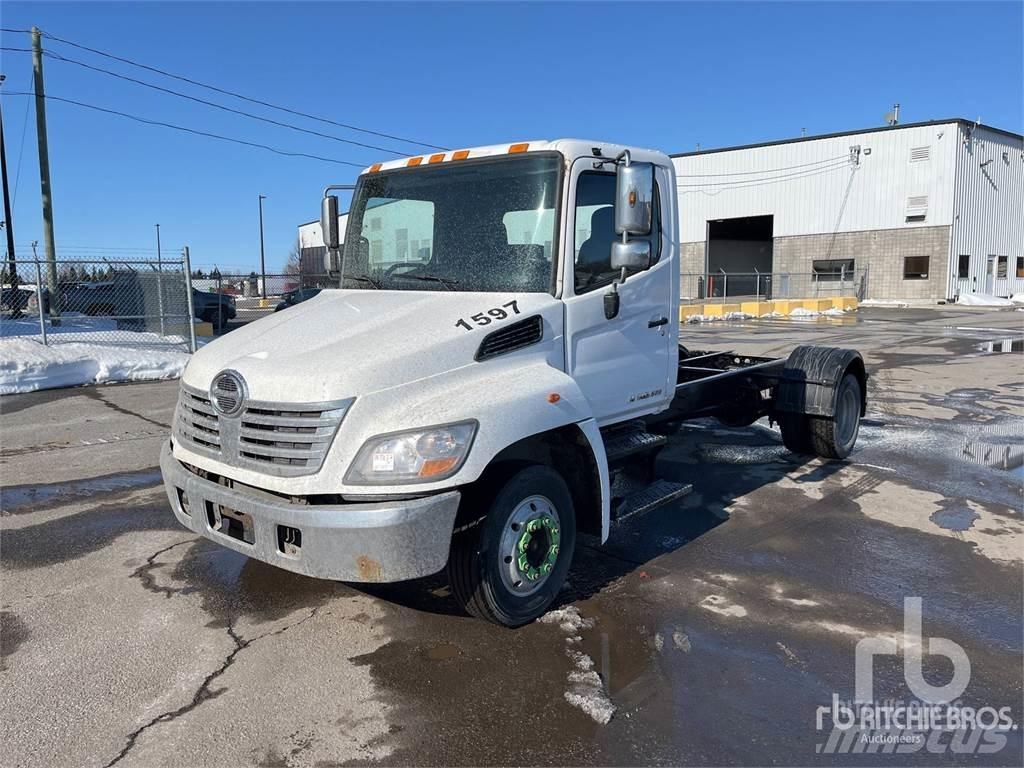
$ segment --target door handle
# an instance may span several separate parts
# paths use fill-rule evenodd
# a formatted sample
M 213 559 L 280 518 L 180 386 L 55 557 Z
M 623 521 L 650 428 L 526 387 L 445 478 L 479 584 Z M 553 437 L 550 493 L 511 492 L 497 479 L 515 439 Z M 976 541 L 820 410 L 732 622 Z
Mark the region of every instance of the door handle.
M 654 328 L 662 326 L 667 325 L 669 321 L 667 317 L 662 317 L 657 319 L 651 320 L 648 323 L 648 328 Z

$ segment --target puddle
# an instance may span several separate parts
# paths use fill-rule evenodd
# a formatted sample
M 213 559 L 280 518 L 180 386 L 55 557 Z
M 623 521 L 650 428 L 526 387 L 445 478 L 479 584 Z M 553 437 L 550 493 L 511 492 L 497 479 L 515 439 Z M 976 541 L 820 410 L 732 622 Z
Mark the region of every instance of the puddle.
M 975 349 L 986 354 L 996 354 L 1018 352 L 1024 352 L 1024 337 L 1012 337 L 975 344 Z
M 973 526 L 974 521 L 980 519 L 980 515 L 965 506 L 949 509 L 942 509 L 938 510 L 931 515 L 929 519 L 938 526 L 944 529 L 954 531 L 965 531 L 969 529 Z
M 763 464 L 782 460 L 789 455 L 789 451 L 783 446 L 779 445 L 761 446 L 717 444 L 701 444 L 698 449 L 700 457 L 704 461 L 723 464 L 748 465 Z
M 161 482 L 161 473 L 157 468 L 138 472 L 121 473 L 75 481 L 43 485 L 19 486 L 3 489 L 0 505 L 3 515 L 16 514 L 20 512 L 29 512 L 40 506 L 52 501 L 68 498 L 89 496 L 156 485 Z
M 1009 471 L 1018 470 L 1024 465 L 1024 446 L 1020 445 L 1000 444 L 988 443 L 983 441 L 964 439 L 961 446 L 961 456 L 975 464 L 980 464 L 991 468 Z

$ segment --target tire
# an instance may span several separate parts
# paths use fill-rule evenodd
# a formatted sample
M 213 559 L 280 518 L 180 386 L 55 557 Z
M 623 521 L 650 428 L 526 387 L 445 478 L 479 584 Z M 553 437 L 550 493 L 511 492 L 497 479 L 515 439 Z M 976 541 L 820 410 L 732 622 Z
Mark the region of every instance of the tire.
M 852 451 L 858 437 L 861 412 L 862 395 L 860 382 L 854 374 L 848 372 L 841 381 L 837 392 L 835 413 L 832 418 L 811 417 L 809 437 L 813 452 L 819 456 L 831 459 L 845 459 Z
M 813 452 L 811 440 L 809 419 L 806 415 L 781 411 L 776 417 L 779 424 L 783 443 L 789 451 L 799 454 L 809 454 Z
M 469 614 L 507 627 L 519 627 L 543 615 L 562 587 L 572 561 L 576 535 L 576 526 L 572 497 L 563 478 L 549 466 L 529 465 L 514 472 L 482 506 L 487 511 L 481 519 L 473 509 L 467 517 L 475 520 L 457 529 L 453 536 L 448 565 L 448 578 L 454 596 Z M 525 571 L 519 567 L 520 557 L 513 558 L 514 551 L 527 558 Z M 531 533 L 527 528 L 532 523 L 535 530 Z M 519 549 L 525 540 L 525 550 Z M 551 568 L 543 573 L 545 565 Z

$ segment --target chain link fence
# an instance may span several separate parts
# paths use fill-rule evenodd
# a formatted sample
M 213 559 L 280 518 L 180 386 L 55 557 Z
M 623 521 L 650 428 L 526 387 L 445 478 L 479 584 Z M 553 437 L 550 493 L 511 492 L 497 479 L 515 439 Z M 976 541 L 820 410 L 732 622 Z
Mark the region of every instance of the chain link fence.
M 707 273 L 681 273 L 680 292 L 682 303 L 691 304 L 717 299 L 758 300 L 827 298 L 849 296 L 863 300 L 867 286 L 868 272 L 866 267 L 852 270 L 839 270 L 832 272 L 791 273 L 787 272 L 760 273 L 756 272 L 728 273 L 723 271 Z
M 154 259 L 84 258 L 59 259 L 54 262 L 38 259 L 20 259 L 14 264 L 3 262 L 0 308 L 0 336 L 32 338 L 47 345 L 77 342 L 105 346 L 194 351 L 195 342 L 192 305 L 203 304 L 190 288 L 187 254 L 177 257 Z
M 228 325 L 250 322 L 271 313 L 311 298 L 325 288 L 338 288 L 338 278 L 325 274 L 297 273 L 285 273 L 260 275 L 254 271 L 246 273 L 223 273 L 218 270 L 207 272 L 198 269 L 192 273 L 192 285 L 198 292 L 208 293 L 215 298 L 205 311 L 197 310 L 197 318 L 213 324 L 216 333 Z

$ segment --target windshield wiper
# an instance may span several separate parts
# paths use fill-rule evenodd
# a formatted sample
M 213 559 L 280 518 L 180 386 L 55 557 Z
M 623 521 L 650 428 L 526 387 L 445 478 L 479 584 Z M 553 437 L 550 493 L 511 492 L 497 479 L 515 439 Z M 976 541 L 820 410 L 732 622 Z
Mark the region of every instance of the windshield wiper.
M 417 275 L 406 273 L 399 273 L 392 276 L 394 277 L 424 281 L 428 281 L 440 283 L 449 291 L 455 290 L 454 286 L 460 281 L 449 278 L 446 278 L 435 275 Z
M 346 279 L 361 281 L 368 283 L 374 288 L 381 289 L 382 285 L 379 281 L 368 275 L 363 274 L 359 275 L 347 275 Z

